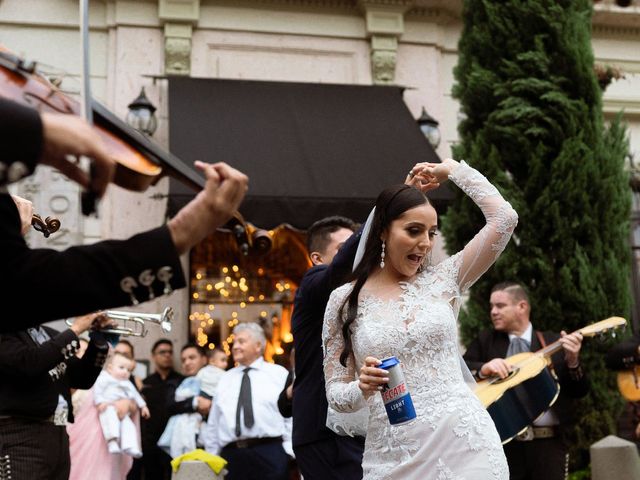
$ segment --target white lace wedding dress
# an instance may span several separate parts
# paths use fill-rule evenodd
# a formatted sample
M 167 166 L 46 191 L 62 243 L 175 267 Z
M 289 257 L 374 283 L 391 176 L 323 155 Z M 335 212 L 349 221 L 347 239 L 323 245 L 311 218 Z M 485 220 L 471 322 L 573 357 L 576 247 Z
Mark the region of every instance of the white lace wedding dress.
M 377 298 L 361 290 L 357 317 L 351 327 L 355 361 L 351 358 L 346 369 L 340 364 L 339 357 L 343 348 L 342 321 L 338 316 L 340 307 L 352 289 L 352 284 L 343 285 L 332 293 L 326 310 L 323 336 L 326 388 L 329 406 L 339 412 L 354 412 L 364 407 L 369 411 L 363 467 L 365 480 L 389 479 L 408 480 L 450 479 L 465 480 L 509 479 L 508 468 L 499 437 L 490 416 L 466 383 L 462 373 L 456 322 L 462 293 L 489 268 L 506 245 L 517 223 L 517 214 L 485 177 L 463 162 L 449 176 L 482 209 L 487 223 L 463 250 L 437 265 L 428 267 L 402 286 L 400 298 Z M 404 425 L 390 426 L 380 394 L 373 394 L 366 401 L 358 386 L 357 373 L 366 355 L 382 359 L 394 355 L 400 359 L 417 415 L 416 419 Z M 352 427 L 328 417 L 333 429 L 351 431 Z

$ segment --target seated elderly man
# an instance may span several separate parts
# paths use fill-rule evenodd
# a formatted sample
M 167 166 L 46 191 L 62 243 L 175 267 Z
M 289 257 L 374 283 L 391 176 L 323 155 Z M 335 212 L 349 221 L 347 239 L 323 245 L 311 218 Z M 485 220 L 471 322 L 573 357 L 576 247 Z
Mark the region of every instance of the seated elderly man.
M 241 323 L 234 330 L 233 356 L 237 366 L 222 375 L 218 384 L 213 404 L 204 433 L 204 444 L 207 451 L 221 456 L 229 462 L 227 480 L 251 480 L 256 479 L 287 480 L 288 455 L 293 456 L 291 445 L 291 420 L 283 418 L 278 409 L 278 397 L 285 385 L 288 373 L 283 367 L 266 362 L 263 357 L 266 340 L 264 332 L 260 326 L 254 323 Z

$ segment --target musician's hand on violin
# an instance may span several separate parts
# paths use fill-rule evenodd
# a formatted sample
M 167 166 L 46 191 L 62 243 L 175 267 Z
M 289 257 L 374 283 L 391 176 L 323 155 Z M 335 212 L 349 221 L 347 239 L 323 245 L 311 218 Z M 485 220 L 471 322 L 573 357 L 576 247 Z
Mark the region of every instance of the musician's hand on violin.
M 500 358 L 495 358 L 490 361 L 486 363 L 481 367 L 480 371 L 480 375 L 484 378 L 493 376 L 497 376 L 503 379 L 507 377 L 512 369 L 512 368 L 504 359 Z
M 79 117 L 71 115 L 48 113 L 41 113 L 43 128 L 43 151 L 39 162 L 55 168 L 84 187 L 93 190 L 99 197 L 103 195 L 114 174 L 116 165 L 114 161 L 109 155 L 100 137 L 96 132 L 86 121 Z M 76 156 L 87 156 L 93 160 L 93 173 L 92 178 L 75 163 L 67 159 L 67 155 Z
M 224 163 L 208 164 L 197 160 L 194 165 L 205 174 L 206 180 L 205 187 L 192 201 L 179 211 L 177 215 L 169 221 L 168 225 L 176 250 L 181 254 L 187 251 L 228 221 L 239 206 L 243 199 L 248 187 L 248 177 L 242 173 Z
M 579 364 L 579 353 L 581 348 L 583 337 L 580 332 L 576 332 L 569 334 L 562 330 L 559 342 L 564 350 L 565 358 L 565 362 L 569 368 L 577 368 Z
M 200 161 L 196 161 L 195 166 L 204 173 L 208 181 L 204 191 L 208 191 L 209 185 L 210 174 L 213 170 L 217 175 L 217 179 L 212 175 L 213 180 L 218 183 L 217 187 L 215 191 L 208 192 L 209 196 L 214 192 L 214 196 L 210 198 L 216 203 L 222 217 L 221 221 L 221 225 L 227 222 L 240 205 L 248 189 L 248 184 L 249 180 L 247 176 L 238 170 L 222 162 L 214 164 L 209 164 Z
M 17 207 L 21 222 L 21 233 L 23 236 L 28 232 L 30 228 L 33 215 L 33 206 L 32 202 L 19 196 L 11 195 L 12 198 Z
M 359 381 L 358 385 L 366 398 L 373 393 L 382 390 L 383 385 L 389 381 L 388 372 L 377 367 L 381 364 L 381 361 L 374 357 L 368 356 L 360 370 Z

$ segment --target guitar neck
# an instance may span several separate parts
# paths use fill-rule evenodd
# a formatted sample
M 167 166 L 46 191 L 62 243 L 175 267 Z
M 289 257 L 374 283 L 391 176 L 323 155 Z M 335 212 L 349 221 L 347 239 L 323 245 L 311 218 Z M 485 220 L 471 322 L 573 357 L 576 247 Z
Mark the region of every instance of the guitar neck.
M 542 349 L 535 352 L 535 354 L 540 356 L 549 357 L 556 353 L 558 351 L 562 349 L 562 346 L 559 340 L 556 341 L 548 345 Z
M 547 357 L 551 356 L 557 352 L 562 349 L 562 345 L 559 340 L 554 342 L 535 352 L 536 355 Z M 585 337 L 589 337 L 595 335 L 595 334 L 589 326 L 579 329 L 571 333 L 581 333 Z

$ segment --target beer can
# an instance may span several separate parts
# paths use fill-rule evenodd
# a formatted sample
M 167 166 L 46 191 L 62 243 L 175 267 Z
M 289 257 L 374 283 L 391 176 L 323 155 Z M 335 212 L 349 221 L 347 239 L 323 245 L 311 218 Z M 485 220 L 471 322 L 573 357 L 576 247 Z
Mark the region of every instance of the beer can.
M 381 393 L 390 424 L 397 425 L 408 422 L 416 418 L 416 415 L 414 407 L 399 360 L 394 356 L 382 360 L 378 368 L 388 371 L 389 382 L 384 384 Z

